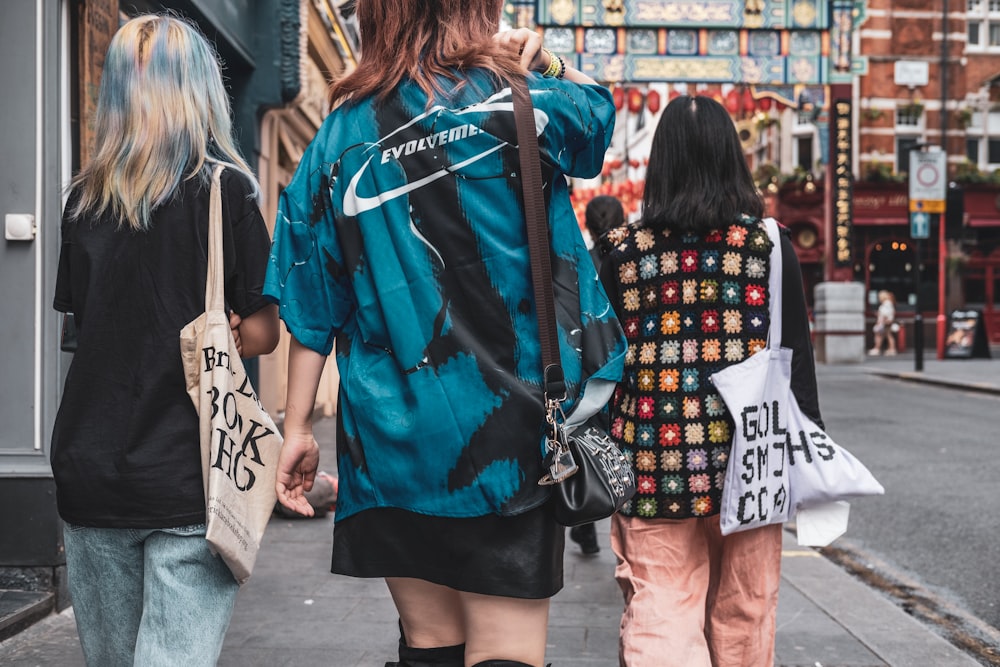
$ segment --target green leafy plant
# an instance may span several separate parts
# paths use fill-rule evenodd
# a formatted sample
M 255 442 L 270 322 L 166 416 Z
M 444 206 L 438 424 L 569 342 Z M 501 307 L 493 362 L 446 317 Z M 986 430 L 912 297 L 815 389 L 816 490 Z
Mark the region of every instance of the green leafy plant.
M 897 107 L 896 114 L 898 125 L 916 125 L 919 121 L 924 110 L 924 104 L 914 101 Z
M 780 175 L 780 170 L 778 166 L 772 162 L 763 162 L 754 170 L 753 174 L 754 182 L 759 189 L 764 190 L 772 183 L 776 183 Z
M 968 160 L 965 160 L 957 165 L 956 164 L 954 178 L 955 182 L 966 184 L 981 184 L 991 182 L 991 175 L 980 170 L 976 164 Z
M 763 131 L 773 126 L 780 126 L 780 120 L 776 117 L 768 116 L 764 116 L 756 121 L 756 127 L 759 132 Z
M 886 163 L 876 160 L 867 164 L 863 173 L 863 180 L 870 182 L 895 183 L 900 183 L 906 181 L 906 173 L 895 173 L 891 164 Z
M 791 174 L 783 174 L 780 179 L 783 185 L 786 184 L 801 184 L 805 183 L 810 175 L 810 172 L 805 168 L 800 165 L 796 166 Z
M 956 111 L 956 119 L 959 126 L 963 129 L 967 129 L 972 123 L 974 112 L 970 107 L 964 107 Z

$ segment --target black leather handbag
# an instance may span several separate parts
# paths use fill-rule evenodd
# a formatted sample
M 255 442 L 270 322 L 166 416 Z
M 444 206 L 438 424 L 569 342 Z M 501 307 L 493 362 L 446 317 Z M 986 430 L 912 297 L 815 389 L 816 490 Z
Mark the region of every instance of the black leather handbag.
M 609 517 L 623 506 L 636 492 L 635 476 L 629 461 L 599 424 L 596 416 L 576 428 L 567 427 L 561 404 L 567 398 L 557 334 L 547 218 L 544 204 L 539 152 L 532 105 L 526 82 L 517 81 L 512 84 L 513 109 L 517 130 L 524 202 L 542 356 L 547 430 L 547 450 L 545 463 L 550 471 L 538 483 L 552 486 L 552 504 L 555 518 L 561 525 L 574 526 Z

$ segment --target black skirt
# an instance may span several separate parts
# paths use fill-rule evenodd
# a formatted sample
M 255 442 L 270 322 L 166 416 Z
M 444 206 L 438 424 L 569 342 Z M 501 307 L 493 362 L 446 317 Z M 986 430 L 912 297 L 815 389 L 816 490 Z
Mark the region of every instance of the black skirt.
M 546 504 L 517 516 L 488 516 L 468 518 L 433 517 L 393 508 L 370 509 L 335 523 L 331 572 L 338 574 L 366 578 L 402 577 L 419 579 L 465 592 L 518 598 L 543 599 L 554 595 L 563 587 L 563 560 L 565 529 L 554 521 L 550 506 Z

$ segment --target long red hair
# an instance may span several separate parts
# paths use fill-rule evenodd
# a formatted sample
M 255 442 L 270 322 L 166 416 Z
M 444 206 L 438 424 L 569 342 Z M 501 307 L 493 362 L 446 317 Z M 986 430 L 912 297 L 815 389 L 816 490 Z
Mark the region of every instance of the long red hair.
M 329 97 L 334 105 L 347 99 L 356 100 L 371 96 L 383 99 L 404 79 L 412 79 L 430 96 L 444 92 L 439 77 L 462 84 L 461 71 L 475 68 L 488 69 L 504 82 L 525 73 L 517 54 L 497 46 L 492 38 L 498 29 L 503 0 L 359 0 L 357 7 L 361 56 L 356 71 L 332 84 Z

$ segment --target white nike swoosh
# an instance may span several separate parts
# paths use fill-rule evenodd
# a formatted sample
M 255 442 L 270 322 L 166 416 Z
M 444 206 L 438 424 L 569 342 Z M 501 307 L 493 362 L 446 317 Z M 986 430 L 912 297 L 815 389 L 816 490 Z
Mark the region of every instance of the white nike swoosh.
M 348 216 L 354 217 L 431 183 L 457 170 L 474 163 L 506 146 L 508 142 L 504 142 L 496 146 L 469 158 L 448 168 L 443 168 L 420 179 L 389 190 L 373 197 L 362 197 L 357 192 L 357 185 L 374 156 L 370 157 L 351 179 L 344 197 L 344 213 Z
M 394 199 L 409 193 L 476 162 L 508 145 L 506 141 L 494 147 L 455 164 L 432 173 L 418 180 L 381 193 L 373 197 L 361 197 L 357 191 L 357 186 L 375 155 L 370 156 L 350 180 L 343 201 L 343 207 L 345 215 L 353 217 L 378 207 Z M 495 102 L 495 98 L 503 94 L 503 92 L 478 105 L 474 105 L 462 111 L 463 114 L 472 111 L 482 111 L 513 110 L 512 102 Z M 548 122 L 548 115 L 535 108 L 536 132 L 540 136 Z M 376 145 L 383 143 L 383 138 Z M 509 88 L 505 92 L 509 96 Z

